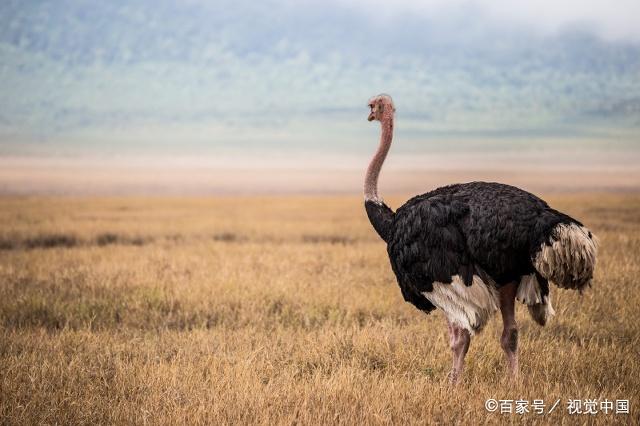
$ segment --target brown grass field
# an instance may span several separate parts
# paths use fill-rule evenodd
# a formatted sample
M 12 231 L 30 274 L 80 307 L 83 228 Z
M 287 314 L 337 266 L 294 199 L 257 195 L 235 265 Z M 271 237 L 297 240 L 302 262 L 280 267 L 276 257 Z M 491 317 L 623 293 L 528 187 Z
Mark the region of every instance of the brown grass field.
M 498 342 L 501 326 L 499 314 L 471 344 L 463 383 L 452 388 L 445 379 L 451 362 L 445 321 L 440 311 L 428 316 L 403 302 L 383 246 L 368 223 L 360 197 L 138 198 L 2 197 L 0 207 L 0 424 L 453 424 L 513 423 L 546 424 L 640 424 L 640 294 L 637 290 L 640 266 L 640 194 L 554 194 L 547 201 L 586 223 L 602 241 L 595 285 L 584 295 L 552 288 L 557 315 L 544 329 L 534 324 L 523 306 L 519 306 L 521 381 L 514 383 L 504 379 L 505 361 Z M 551 415 L 488 413 L 483 406 L 487 399 L 544 399 L 548 409 L 558 398 L 562 401 Z M 568 399 L 630 400 L 630 414 L 568 415 Z M 402 196 L 388 199 L 392 206 L 399 206 Z

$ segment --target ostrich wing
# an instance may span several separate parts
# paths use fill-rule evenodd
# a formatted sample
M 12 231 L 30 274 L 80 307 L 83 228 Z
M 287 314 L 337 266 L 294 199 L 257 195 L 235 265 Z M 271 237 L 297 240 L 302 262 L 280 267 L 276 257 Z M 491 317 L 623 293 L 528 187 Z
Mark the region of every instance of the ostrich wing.
M 399 209 L 394 219 L 394 225 L 388 246 L 389 257 L 405 300 L 428 312 L 435 307 L 420 293 L 433 291 L 432 282 L 451 283 L 453 275 L 459 275 L 466 285 L 471 285 L 474 271 L 479 270 L 472 261 L 465 239 L 459 226 L 459 221 L 467 215 L 469 210 L 466 204 L 452 199 L 444 195 L 436 195 L 431 197 L 418 200 Z

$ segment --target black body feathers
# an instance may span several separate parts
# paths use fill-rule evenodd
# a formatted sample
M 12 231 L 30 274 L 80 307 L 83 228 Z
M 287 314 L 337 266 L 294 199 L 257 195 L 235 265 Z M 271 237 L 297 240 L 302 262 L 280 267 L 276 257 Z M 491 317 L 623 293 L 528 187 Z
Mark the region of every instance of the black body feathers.
M 365 203 L 365 208 L 369 219 L 376 232 L 384 241 L 388 243 L 393 229 L 393 222 L 395 213 L 384 203 L 378 203 L 367 200 Z
M 435 308 L 421 293 L 433 291 L 433 281 L 450 283 L 453 276 L 459 275 L 467 287 L 472 284 L 473 275 L 477 275 L 486 282 L 495 282 L 498 287 L 518 280 L 525 275 L 536 273 L 544 295 L 549 293 L 547 283 L 534 268 L 532 260 L 543 243 L 552 244 L 552 230 L 556 225 L 564 223 L 581 225 L 578 221 L 549 207 L 546 202 L 527 192 L 512 186 L 496 183 L 474 182 L 447 186 L 412 198 L 395 212 L 383 203 L 365 202 L 366 211 L 374 228 L 386 243 L 390 261 L 405 300 L 428 313 Z

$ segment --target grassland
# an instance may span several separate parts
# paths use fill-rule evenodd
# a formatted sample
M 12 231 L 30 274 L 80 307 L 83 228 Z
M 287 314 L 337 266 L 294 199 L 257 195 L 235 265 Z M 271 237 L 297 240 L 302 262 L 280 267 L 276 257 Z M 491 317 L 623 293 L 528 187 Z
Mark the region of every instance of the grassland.
M 445 381 L 450 361 L 445 322 L 440 312 L 427 316 L 402 301 L 383 246 L 370 228 L 359 197 L 206 198 L 0 198 L 0 424 L 247 424 L 408 424 L 551 423 L 638 424 L 640 420 L 640 294 L 637 290 L 640 266 L 640 195 L 580 195 L 549 196 L 550 203 L 586 222 L 601 239 L 601 251 L 594 287 L 584 295 L 552 288 L 557 315 L 545 329 L 536 326 L 519 306 L 521 380 L 516 384 L 504 379 L 505 362 L 498 342 L 501 326 L 498 315 L 472 342 L 463 383 L 453 388 Z M 553 413 L 544 416 L 489 413 L 483 408 L 486 398 L 563 401 Z M 630 414 L 567 415 L 567 399 L 630 399 Z M 401 197 L 389 201 L 397 207 Z

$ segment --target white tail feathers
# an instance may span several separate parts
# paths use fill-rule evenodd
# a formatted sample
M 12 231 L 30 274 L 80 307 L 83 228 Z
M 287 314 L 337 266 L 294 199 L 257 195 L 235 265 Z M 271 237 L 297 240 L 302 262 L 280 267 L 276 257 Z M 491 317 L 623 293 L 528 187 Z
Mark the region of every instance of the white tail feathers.
M 551 244 L 543 243 L 534 258 L 533 263 L 537 271 L 545 278 L 561 288 L 577 289 L 582 291 L 586 285 L 590 285 L 595 268 L 598 244 L 596 237 L 586 228 L 574 223 L 560 224 L 553 228 L 551 236 Z
M 555 313 L 551 303 L 550 294 L 543 296 L 541 293 L 541 288 L 535 274 L 532 274 L 523 276 L 517 289 L 516 298 L 521 302 L 527 305 L 531 317 L 539 324 L 544 326 Z
M 531 274 L 522 277 L 517 289 L 516 298 L 521 302 L 527 305 L 533 305 L 543 303 L 540 286 L 539 287 L 538 281 L 535 274 Z

